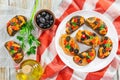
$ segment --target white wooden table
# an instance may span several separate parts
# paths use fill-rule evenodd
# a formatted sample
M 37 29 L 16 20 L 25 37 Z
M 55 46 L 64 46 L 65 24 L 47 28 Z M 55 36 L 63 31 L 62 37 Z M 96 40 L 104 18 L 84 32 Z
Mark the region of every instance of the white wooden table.
M 3 6 L 10 6 L 19 8 L 26 9 L 31 11 L 33 7 L 33 5 L 35 1 L 36 0 L 0 0 L 0 6 L 2 5 Z M 52 10 L 56 10 L 62 0 L 39 0 L 39 9 L 43 8 L 47 8 Z M 120 66 L 116 74 L 113 79 L 114 80 L 120 80 L 119 75 L 120 77 Z M 0 8 L 0 15 L 4 14 L 5 12 L 3 9 L 4 7 L 2 9 Z M 52 5 L 55 4 L 57 5 Z M 1 77 L 0 79 L 1 80 Z

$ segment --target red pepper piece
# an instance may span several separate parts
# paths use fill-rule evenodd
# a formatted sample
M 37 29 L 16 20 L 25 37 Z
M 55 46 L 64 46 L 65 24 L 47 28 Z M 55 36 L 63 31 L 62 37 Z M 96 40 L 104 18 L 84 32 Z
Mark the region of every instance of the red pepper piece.
M 92 61 L 89 59 L 87 59 L 87 62 L 90 63 Z
M 85 36 L 83 33 L 82 38 L 86 38 L 86 34 Z
M 78 19 L 76 18 L 74 18 L 74 22 L 77 23 Z
M 8 28 L 10 26 L 10 22 L 8 22 L 7 25 Z
M 90 56 L 94 56 L 94 53 L 90 52 L 89 54 Z
M 67 22 L 66 25 L 66 27 L 70 27 L 71 26 L 69 22 Z
M 64 39 L 64 45 L 68 44 L 67 43 L 66 39 L 65 41 Z
M 79 56 L 75 56 L 74 59 L 74 60 L 77 64 L 80 60 L 80 57 Z
M 106 44 L 107 42 L 107 40 L 105 40 L 104 39 L 103 44 Z

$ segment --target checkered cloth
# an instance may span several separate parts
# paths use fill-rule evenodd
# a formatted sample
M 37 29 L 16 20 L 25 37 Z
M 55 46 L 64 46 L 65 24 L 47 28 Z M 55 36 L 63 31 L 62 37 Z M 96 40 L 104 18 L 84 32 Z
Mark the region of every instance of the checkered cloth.
M 56 17 L 56 21 L 54 27 L 50 30 L 45 31 L 41 32 L 40 37 L 39 35 L 39 40 L 40 40 L 42 45 L 38 47 L 37 52 L 36 60 L 39 61 L 44 68 L 44 72 L 42 78 L 41 76 L 41 80 L 112 80 L 113 76 L 115 75 L 117 70 L 119 66 L 120 61 L 118 56 L 115 57 L 112 61 L 111 63 L 101 70 L 94 72 L 83 72 L 75 71 L 69 67 L 65 64 L 64 63 L 59 57 L 57 52 L 55 48 L 55 37 L 56 31 L 60 23 L 65 17 L 73 12 L 80 10 L 91 10 L 96 11 L 107 17 L 112 23 L 115 27 L 118 33 L 119 39 L 120 39 L 120 10 L 119 6 L 120 4 L 120 0 L 63 0 L 59 7 L 57 11 L 54 11 Z M 120 54 L 120 41 L 119 42 L 119 46 L 117 54 L 118 55 Z

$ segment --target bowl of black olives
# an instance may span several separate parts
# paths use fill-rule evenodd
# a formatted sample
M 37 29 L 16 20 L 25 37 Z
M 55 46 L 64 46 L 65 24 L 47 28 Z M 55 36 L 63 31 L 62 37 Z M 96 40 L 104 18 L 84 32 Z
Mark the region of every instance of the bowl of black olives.
M 55 17 L 52 11 L 51 11 L 47 9 L 43 9 L 38 11 L 37 12 L 34 17 L 34 21 L 35 27 L 36 25 L 39 29 L 43 30 L 47 30 L 53 27 L 53 26 L 55 22 Z

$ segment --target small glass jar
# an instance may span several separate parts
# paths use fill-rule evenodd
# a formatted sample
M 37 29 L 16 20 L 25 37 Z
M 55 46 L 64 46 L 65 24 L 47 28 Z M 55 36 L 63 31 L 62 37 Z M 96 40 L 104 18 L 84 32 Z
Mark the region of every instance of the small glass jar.
M 21 69 L 17 70 L 17 76 L 16 74 L 17 80 L 39 80 L 41 76 L 43 73 L 43 69 L 40 64 L 36 61 L 34 60 L 29 59 L 24 61 L 23 61 L 20 66 L 20 68 Z

